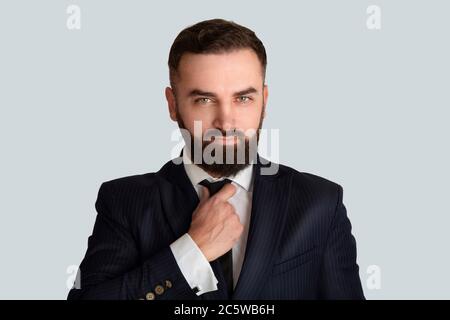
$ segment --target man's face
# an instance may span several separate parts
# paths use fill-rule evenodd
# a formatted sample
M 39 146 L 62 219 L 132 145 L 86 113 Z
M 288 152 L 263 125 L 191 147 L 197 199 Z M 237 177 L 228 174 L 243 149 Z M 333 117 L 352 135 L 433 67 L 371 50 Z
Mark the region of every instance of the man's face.
M 251 49 L 241 49 L 229 53 L 211 54 L 184 54 L 181 59 L 178 70 L 178 76 L 175 81 L 176 92 L 167 86 L 166 93 L 171 119 L 178 122 L 179 126 L 188 130 L 192 137 L 194 137 L 194 121 L 201 121 L 202 138 L 207 130 L 218 129 L 224 136 L 234 130 L 241 134 L 246 134 L 246 140 L 255 139 L 251 134 L 257 132 L 262 124 L 268 93 L 267 86 L 263 85 L 263 77 L 261 64 L 256 54 Z M 202 166 L 208 171 L 217 176 L 233 174 L 246 166 L 227 166 L 223 164 L 218 166 Z M 203 149 L 210 143 L 220 144 L 224 149 L 224 155 L 230 146 L 236 148 L 242 140 L 236 138 L 226 139 L 213 139 L 202 142 Z

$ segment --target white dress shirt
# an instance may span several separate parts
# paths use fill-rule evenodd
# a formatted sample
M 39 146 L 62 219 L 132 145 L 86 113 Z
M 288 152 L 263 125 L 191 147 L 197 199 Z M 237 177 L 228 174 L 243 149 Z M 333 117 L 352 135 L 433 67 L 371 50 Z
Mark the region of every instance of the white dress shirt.
M 205 179 L 211 182 L 222 180 L 225 178 L 229 178 L 236 187 L 236 193 L 227 201 L 233 205 L 244 227 L 244 231 L 232 248 L 233 272 L 233 288 L 235 287 L 241 270 L 246 248 L 250 219 L 253 189 L 253 165 L 249 165 L 234 176 L 217 178 L 212 177 L 208 173 L 198 166 L 192 163 L 184 148 L 182 158 L 184 167 L 188 177 L 197 193 L 200 199 L 201 191 L 201 185 L 198 183 Z M 170 247 L 180 269 L 183 275 L 193 290 L 196 286 L 198 290 L 195 294 L 199 295 L 216 290 L 218 281 L 215 276 L 210 264 L 197 245 L 187 233 L 186 233 L 171 244 Z

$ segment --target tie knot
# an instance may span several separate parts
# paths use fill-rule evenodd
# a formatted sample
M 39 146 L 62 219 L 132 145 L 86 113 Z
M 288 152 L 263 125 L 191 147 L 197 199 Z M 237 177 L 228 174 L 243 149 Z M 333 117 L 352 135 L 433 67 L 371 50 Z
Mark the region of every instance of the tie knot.
M 202 180 L 199 184 L 200 184 L 208 188 L 210 195 L 211 196 L 218 192 L 225 184 L 230 183 L 231 183 L 231 180 L 226 178 L 222 180 L 214 182 L 211 182 L 206 179 Z

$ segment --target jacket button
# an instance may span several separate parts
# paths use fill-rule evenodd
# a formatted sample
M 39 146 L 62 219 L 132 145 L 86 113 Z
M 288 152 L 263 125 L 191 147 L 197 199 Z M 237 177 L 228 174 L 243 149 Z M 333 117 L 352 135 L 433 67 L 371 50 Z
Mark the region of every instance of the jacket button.
M 152 292 L 150 292 L 146 294 L 146 299 L 149 300 L 154 300 L 155 298 L 155 294 Z
M 166 288 L 171 288 L 172 286 L 172 285 L 171 281 L 167 280 L 165 280 L 165 284 Z
M 164 287 L 160 285 L 157 285 L 155 288 L 155 292 L 156 294 L 161 295 L 164 291 Z

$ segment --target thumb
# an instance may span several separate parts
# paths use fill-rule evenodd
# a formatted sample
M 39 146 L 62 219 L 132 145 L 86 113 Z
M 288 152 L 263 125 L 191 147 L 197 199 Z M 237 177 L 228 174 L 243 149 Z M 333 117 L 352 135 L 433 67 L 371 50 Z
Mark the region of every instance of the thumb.
M 202 203 L 208 200 L 210 196 L 210 192 L 209 192 L 208 188 L 204 187 L 206 186 L 201 186 L 202 191 L 201 194 L 200 202 Z

